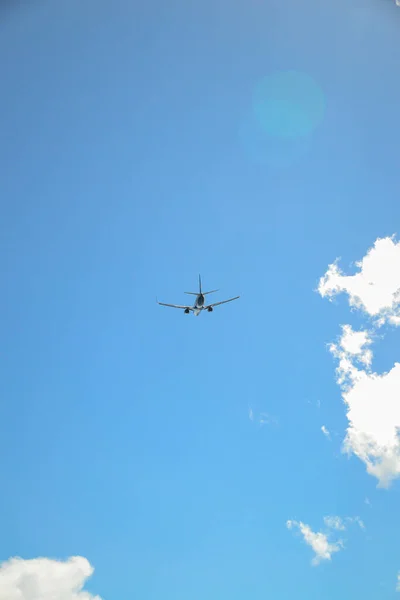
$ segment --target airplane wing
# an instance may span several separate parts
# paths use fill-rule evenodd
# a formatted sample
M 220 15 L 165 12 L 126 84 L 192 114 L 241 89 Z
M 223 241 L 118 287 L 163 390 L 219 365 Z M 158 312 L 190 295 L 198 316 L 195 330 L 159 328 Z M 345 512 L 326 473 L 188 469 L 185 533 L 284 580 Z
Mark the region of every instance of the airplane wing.
M 193 310 L 193 307 L 189 306 L 180 305 L 170 304 L 159 302 L 157 299 L 157 303 L 160 305 L 166 306 L 168 307 L 172 307 L 180 309 L 186 309 Z
M 232 298 L 222 301 L 211 304 L 208 305 L 203 308 L 207 309 L 210 307 L 214 307 L 225 303 L 230 302 L 239 298 L 241 297 L 239 296 Z

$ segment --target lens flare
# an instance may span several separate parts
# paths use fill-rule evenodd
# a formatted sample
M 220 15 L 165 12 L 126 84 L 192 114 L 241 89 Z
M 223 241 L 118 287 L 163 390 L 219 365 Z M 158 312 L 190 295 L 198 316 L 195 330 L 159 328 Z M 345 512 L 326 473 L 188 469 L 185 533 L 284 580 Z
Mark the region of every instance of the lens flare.
M 257 163 L 267 165 L 274 168 L 286 168 L 291 166 L 296 163 L 309 153 L 310 145 L 310 140 L 308 137 L 288 138 L 268 135 L 261 127 L 254 116 L 250 111 L 243 119 L 240 125 L 238 134 L 241 145 L 245 153 L 249 159 Z

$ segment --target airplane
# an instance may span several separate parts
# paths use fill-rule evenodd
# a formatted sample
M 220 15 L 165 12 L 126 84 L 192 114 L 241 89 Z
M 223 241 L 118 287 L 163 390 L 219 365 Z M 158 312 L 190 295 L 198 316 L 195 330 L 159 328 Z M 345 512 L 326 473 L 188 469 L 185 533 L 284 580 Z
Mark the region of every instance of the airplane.
M 220 290 L 214 290 L 206 292 L 202 292 L 201 281 L 201 277 L 199 274 L 199 292 L 184 292 L 187 294 L 196 296 L 196 298 L 193 306 L 183 305 L 168 304 L 156 301 L 159 305 L 181 309 L 183 309 L 185 314 L 189 314 L 189 312 L 193 312 L 194 315 L 197 316 L 204 310 L 211 312 L 213 311 L 214 307 L 225 303 L 230 302 L 239 298 L 239 296 L 222 301 L 214 303 L 207 305 L 205 303 L 205 296 L 212 293 L 219 291 Z

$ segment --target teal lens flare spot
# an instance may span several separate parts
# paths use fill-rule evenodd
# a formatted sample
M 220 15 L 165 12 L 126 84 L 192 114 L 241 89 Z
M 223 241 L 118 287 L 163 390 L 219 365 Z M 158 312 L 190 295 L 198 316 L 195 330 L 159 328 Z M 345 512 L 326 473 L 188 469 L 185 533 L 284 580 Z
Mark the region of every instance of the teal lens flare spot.
M 264 131 L 269 135 L 282 138 L 293 138 L 304 137 L 312 133 L 323 119 L 325 110 L 325 99 L 322 91 L 314 80 L 309 75 L 293 71 L 274 73 L 262 79 L 256 87 L 253 98 L 253 106 L 255 117 Z
M 310 146 L 310 137 L 299 137 L 295 138 L 272 136 L 267 134 L 260 126 L 253 113 L 244 116 L 239 128 L 238 135 L 242 148 L 250 160 L 275 168 L 285 168 L 295 164 L 309 153 Z

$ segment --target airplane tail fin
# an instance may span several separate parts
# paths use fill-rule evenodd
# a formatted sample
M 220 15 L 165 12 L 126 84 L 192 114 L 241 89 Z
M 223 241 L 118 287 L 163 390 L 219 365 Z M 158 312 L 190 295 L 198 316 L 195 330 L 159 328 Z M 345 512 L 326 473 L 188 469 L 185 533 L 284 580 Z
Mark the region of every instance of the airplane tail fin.
M 213 290 L 205 292 L 202 292 L 201 285 L 201 278 L 199 274 L 199 286 L 200 294 L 204 295 L 203 296 L 219 291 L 220 290 Z

